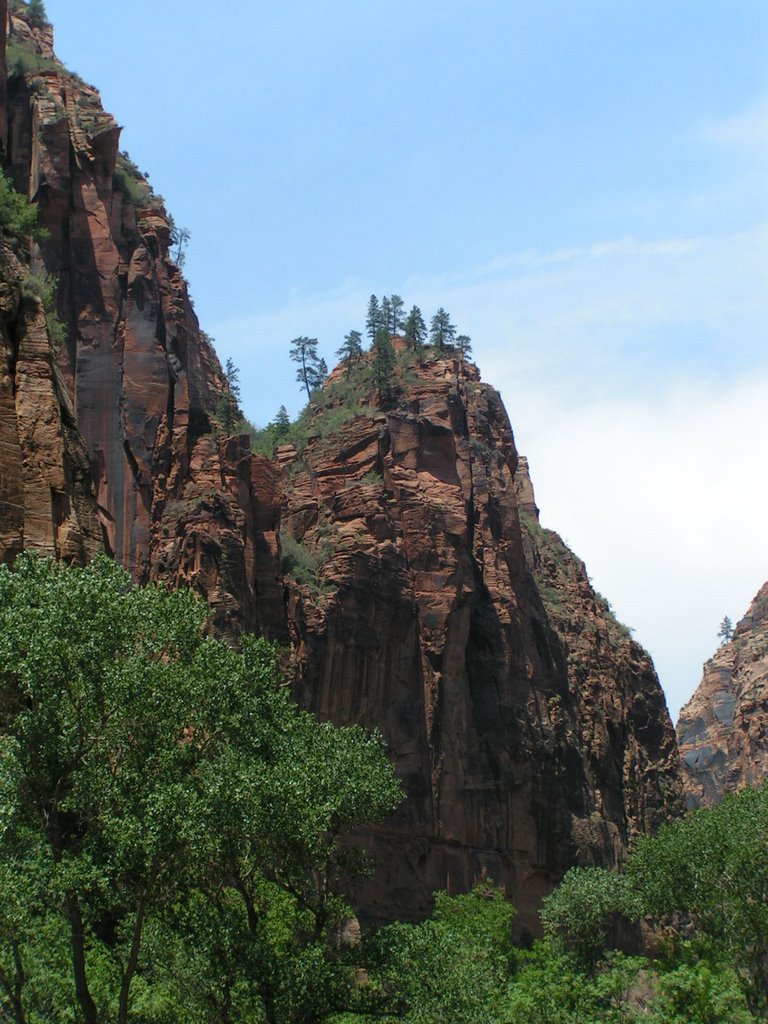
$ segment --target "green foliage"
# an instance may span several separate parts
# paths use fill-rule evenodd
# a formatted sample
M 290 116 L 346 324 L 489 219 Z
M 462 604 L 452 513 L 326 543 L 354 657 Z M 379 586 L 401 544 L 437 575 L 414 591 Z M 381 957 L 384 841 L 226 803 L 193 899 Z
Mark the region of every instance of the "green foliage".
M 720 639 L 721 645 L 731 640 L 733 636 L 733 623 L 729 616 L 725 615 L 720 625 L 717 636 Z
M 544 900 L 541 918 L 545 931 L 555 947 L 571 953 L 585 970 L 593 971 L 605 951 L 610 919 L 617 914 L 636 919 L 639 908 L 637 899 L 628 886 L 624 876 L 604 869 L 580 867 L 569 870 L 558 888 Z
M 325 541 L 316 547 L 310 547 L 303 544 L 287 533 L 282 533 L 281 538 L 281 564 L 283 573 L 291 576 L 299 582 L 308 586 L 315 593 L 321 592 L 321 588 L 318 577 L 318 569 L 333 555 L 333 548 L 329 542 Z
M 227 1019 L 294 1022 L 314 1020 L 308 1008 L 341 1006 L 352 981 L 327 941 L 328 930 L 346 910 L 334 893 L 347 861 L 337 839 L 345 830 L 384 815 L 399 799 L 399 788 L 378 739 L 357 728 L 337 729 L 295 709 L 276 672 L 276 654 L 266 642 L 244 636 L 240 652 L 204 635 L 205 609 L 187 593 L 132 588 L 126 574 L 105 558 L 77 570 L 22 554 L 13 570 L 0 565 L 0 675 L 6 730 L 0 742 L 0 1016 L 15 1021 L 149 1021 L 166 1024 Z
M 697 810 L 680 820 L 663 826 L 656 837 L 641 837 L 626 867 L 629 880 L 641 898 L 644 912 L 658 917 L 670 914 L 673 924 L 682 914 L 691 918 L 697 932 L 700 954 L 714 962 L 731 966 L 737 971 L 751 1011 L 765 1013 L 768 1009 L 768 792 L 768 782 L 757 789 L 747 788 L 728 796 L 715 808 Z
M 35 298 L 41 301 L 45 316 L 48 333 L 51 343 L 56 348 L 63 346 L 67 340 L 67 332 L 65 326 L 58 317 L 56 298 L 57 281 L 54 276 L 43 273 L 37 273 L 30 270 L 26 273 L 21 282 L 21 293 L 27 298 Z
M 366 331 L 372 345 L 375 343 L 376 335 L 378 330 L 383 327 L 386 329 L 376 294 L 370 296 L 366 318 Z
M 298 364 L 296 379 L 305 388 L 308 401 L 311 400 L 312 394 L 322 384 L 327 372 L 324 361 L 319 358 L 317 350 L 317 339 L 301 336 L 292 340 L 290 351 L 290 358 Z
M 16 191 L 8 177 L 0 170 L 0 234 L 14 246 L 34 233 L 37 225 L 38 215 L 37 207 L 29 202 L 26 197 Z
M 420 308 L 414 305 L 411 310 L 405 322 L 405 337 L 410 343 L 417 353 L 421 353 L 427 338 L 427 330 Z
M 472 349 L 471 340 L 469 336 L 465 334 L 461 334 L 456 339 L 456 348 L 459 353 L 461 360 L 463 360 L 471 353 Z
M 382 929 L 373 937 L 366 951 L 366 966 L 373 978 L 373 987 L 369 997 L 373 1005 L 411 1024 L 442 1024 L 449 1021 L 460 1021 L 464 1024 L 490 1024 L 504 1021 L 503 1004 L 508 966 L 512 955 L 511 926 L 514 910 L 499 892 L 485 885 L 464 896 L 450 897 L 445 893 L 436 893 L 434 917 L 417 926 L 395 924 Z
M 430 343 L 441 352 L 453 345 L 456 335 L 456 328 L 451 321 L 449 314 L 441 307 L 434 316 L 431 321 L 430 328 Z
M 576 958 L 561 951 L 546 941 L 536 943 L 531 952 L 518 954 L 516 970 L 508 990 L 505 1021 L 510 1024 L 520 1022 L 527 1024 L 628 1024 L 646 1019 L 634 1010 L 628 1000 L 628 992 L 644 962 L 639 958 L 627 958 L 615 953 L 601 964 L 599 971 L 586 975 Z
M 163 198 L 153 190 L 148 181 L 148 175 L 141 172 L 135 163 L 126 152 L 120 152 L 117 157 L 113 177 L 113 186 L 122 191 L 133 205 L 140 209 L 157 208 L 163 205 Z
M 373 351 L 373 377 L 377 391 L 379 404 L 383 408 L 390 404 L 394 398 L 396 357 L 389 333 L 385 328 L 380 328 L 376 334 Z
M 232 359 L 228 357 L 224 370 L 224 376 L 226 387 L 218 402 L 216 412 L 225 434 L 229 435 L 233 434 L 243 421 L 243 416 L 240 405 L 241 390 L 239 380 L 239 370 L 235 365 Z
M 44 27 L 49 24 L 43 0 L 29 0 L 26 6 L 25 15 L 27 20 L 32 27 Z
M 695 958 L 691 963 L 684 962 L 657 977 L 650 1015 L 643 1018 L 650 1024 L 746 1024 L 757 1024 L 757 1018 L 750 1013 L 736 975 L 732 969 L 721 965 L 713 965 Z
M 347 366 L 346 375 L 349 378 L 353 369 L 359 362 L 362 357 L 362 336 L 360 331 L 350 331 L 345 337 L 344 342 L 341 347 L 337 350 L 337 355 L 340 360 L 345 361 Z
M 10 78 L 14 75 L 23 76 L 31 76 L 55 66 L 54 61 L 26 45 L 22 43 L 8 41 L 6 53 L 6 61 L 7 73 Z

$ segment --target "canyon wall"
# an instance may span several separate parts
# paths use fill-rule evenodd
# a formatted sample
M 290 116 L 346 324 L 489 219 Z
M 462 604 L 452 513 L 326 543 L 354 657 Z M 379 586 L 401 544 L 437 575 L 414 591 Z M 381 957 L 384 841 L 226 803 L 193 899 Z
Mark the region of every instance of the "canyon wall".
M 359 722 L 382 732 L 407 794 L 402 807 L 384 825 L 350 840 L 376 855 L 377 872 L 354 891 L 367 919 L 421 917 L 435 888 L 462 889 L 487 876 L 506 886 L 518 905 L 523 925 L 534 929 L 537 904 L 572 863 L 617 865 L 635 833 L 652 829 L 681 806 L 675 739 L 652 664 L 592 588 L 584 567 L 555 534 L 540 528 L 533 489 L 500 398 L 472 366 L 446 353 L 417 354 L 397 338 L 396 388 L 380 402 L 367 364 L 335 371 L 307 414 L 302 444 L 281 446 L 273 459 L 252 455 L 247 436 L 225 436 L 228 387 L 209 339 L 201 332 L 173 248 L 173 226 L 143 174 L 119 151 L 120 127 L 103 111 L 97 92 L 56 62 L 50 29 L 32 29 L 19 13 L 11 16 L 12 39 L 34 56 L 34 66 L 11 74 L 8 93 L 8 162 L 16 186 L 36 203 L 48 237 L 30 247 L 28 265 L 10 270 L 0 304 L 6 360 L 0 384 L 3 519 L 0 556 L 8 560 L 24 545 L 82 561 L 101 545 L 137 578 L 194 586 L 210 604 L 216 632 L 234 638 L 246 628 L 284 642 L 294 690 L 301 703 L 337 723 Z M 40 300 L 23 300 L 18 282 L 28 273 L 50 276 L 67 340 L 57 348 L 49 343 Z M 29 409 L 45 408 L 47 464 L 31 458 L 28 437 L 41 425 L 22 423 Z M 33 378 L 42 402 L 32 406 L 22 399 Z

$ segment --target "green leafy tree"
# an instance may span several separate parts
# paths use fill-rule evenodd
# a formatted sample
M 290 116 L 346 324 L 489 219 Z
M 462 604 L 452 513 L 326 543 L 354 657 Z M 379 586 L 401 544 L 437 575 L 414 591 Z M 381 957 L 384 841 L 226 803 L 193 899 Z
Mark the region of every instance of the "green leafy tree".
M 363 350 L 362 341 L 362 334 L 358 331 L 350 331 L 345 337 L 342 345 L 337 351 L 337 355 L 341 361 L 346 362 L 346 375 L 347 379 L 350 377 L 353 367 L 357 365 L 361 359 Z
M 417 352 L 421 352 L 427 339 L 427 329 L 421 311 L 418 306 L 414 305 L 405 321 L 405 337 Z
M 21 241 L 33 234 L 37 226 L 38 214 L 38 208 L 29 202 L 26 197 L 17 192 L 14 188 L 9 178 L 0 169 L 0 234 L 15 246 Z
M 452 323 L 449 314 L 441 307 L 433 317 L 430 326 L 430 343 L 436 347 L 438 351 L 442 351 L 453 345 L 456 335 L 456 328 Z
M 330 1006 L 350 984 L 327 941 L 327 930 L 345 910 L 333 891 L 346 862 L 337 842 L 344 830 L 384 813 L 397 802 L 399 788 L 377 738 L 355 728 L 336 730 L 295 709 L 276 672 L 276 654 L 265 641 L 244 637 L 240 652 L 204 635 L 205 608 L 188 593 L 132 588 L 126 574 L 105 558 L 77 570 L 22 554 L 13 570 L 0 566 L 0 677 L 5 728 L 0 744 L 0 1015 L 11 1021 L 74 1020 L 88 1024 L 141 1018 L 175 1023 L 198 1019 L 211 990 L 229 985 L 249 1015 L 214 1019 L 265 1019 L 273 1024 L 312 1020 L 317 1007 Z M 205 971 L 199 998 L 178 985 L 172 957 L 191 954 Z M 144 1007 L 167 1005 L 163 1017 L 142 1016 Z
M 468 894 L 452 897 L 443 892 L 436 894 L 434 916 L 420 925 L 393 924 L 382 929 L 373 937 L 366 951 L 366 966 L 374 978 L 369 1008 L 382 1017 L 387 1010 L 394 1017 L 412 1024 L 443 1024 L 452 1020 L 464 1024 L 500 1024 L 507 1020 L 503 1011 L 508 970 L 513 951 L 511 928 L 514 910 L 499 891 L 485 885 Z
M 698 810 L 678 821 L 662 826 L 656 837 L 641 837 L 627 864 L 627 876 L 641 900 L 644 913 L 658 917 L 668 915 L 673 925 L 684 915 L 694 923 L 700 956 L 733 968 L 742 984 L 751 1011 L 760 1014 L 768 1013 L 768 855 L 768 783 L 757 789 L 747 788 L 725 797 L 718 807 Z
M 324 361 L 319 358 L 317 351 L 318 342 L 316 338 L 302 336 L 294 339 L 291 343 L 290 358 L 298 364 L 296 379 L 306 390 L 308 400 L 311 400 L 312 392 L 318 388 L 327 374 L 327 369 Z
M 725 615 L 719 627 L 718 634 L 718 638 L 720 639 L 721 645 L 731 640 L 733 636 L 733 623 L 729 616 Z
M 541 918 L 545 933 L 556 947 L 573 954 L 580 965 L 586 972 L 593 972 L 607 950 L 609 925 L 618 914 L 630 919 L 638 917 L 640 903 L 624 876 L 601 868 L 578 867 L 569 870 L 558 887 L 544 901 Z

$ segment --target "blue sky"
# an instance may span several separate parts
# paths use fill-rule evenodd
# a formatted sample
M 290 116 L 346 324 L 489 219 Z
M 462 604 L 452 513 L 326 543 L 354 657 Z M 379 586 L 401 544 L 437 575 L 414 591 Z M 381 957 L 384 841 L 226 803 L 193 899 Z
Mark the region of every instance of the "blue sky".
M 186 269 L 202 325 L 241 369 L 245 411 L 257 424 L 270 420 L 282 402 L 295 412 L 302 401 L 286 351 L 293 336 L 316 336 L 329 363 L 347 330 L 362 327 L 368 295 L 397 292 L 430 315 L 442 304 L 472 339 L 477 363 L 505 398 L 520 451 L 529 456 L 544 524 L 560 531 L 586 561 L 596 584 L 653 655 L 673 713 L 695 688 L 724 614 L 739 618 L 768 572 L 766 459 L 768 386 L 768 7 L 763 0 L 538 0 L 486 0 L 242 3 L 46 0 L 60 58 L 101 90 L 105 105 L 124 127 L 123 143 L 192 235 Z

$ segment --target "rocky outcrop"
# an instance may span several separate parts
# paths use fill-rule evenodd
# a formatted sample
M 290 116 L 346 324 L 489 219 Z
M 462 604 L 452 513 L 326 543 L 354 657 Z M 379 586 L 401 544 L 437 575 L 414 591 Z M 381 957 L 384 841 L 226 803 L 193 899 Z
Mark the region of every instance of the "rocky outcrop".
M 475 368 L 452 359 L 438 359 L 409 366 L 399 401 L 385 412 L 364 406 L 370 395 L 340 405 L 334 396 L 346 387 L 339 370 L 330 381 L 302 452 L 284 448 L 280 453 L 285 481 L 284 540 L 297 695 L 322 717 L 381 729 L 409 797 L 385 828 L 358 839 L 383 868 L 357 895 L 371 916 L 421 916 L 434 889 L 464 889 L 489 876 L 513 892 L 522 922 L 532 928 L 538 903 L 570 864 L 618 864 L 635 832 L 650 830 L 679 807 L 674 734 L 650 659 L 616 622 L 589 583 L 584 567 L 555 536 L 537 525 L 532 485 L 519 463 L 509 422 L 497 392 L 480 382 Z
M 27 54 L 24 72 L 10 77 L 8 155 L 15 186 L 36 202 L 46 237 L 32 252 L 33 267 L 55 284 L 57 312 L 66 330 L 66 342 L 56 354 L 56 380 L 85 441 L 105 548 L 141 581 L 155 578 L 193 585 L 212 603 L 216 629 L 231 635 L 263 625 L 277 636 L 284 635 L 277 541 L 278 518 L 268 470 L 252 459 L 245 439 L 225 438 L 216 420 L 222 404 L 231 401 L 219 362 L 194 313 L 183 276 L 172 254 L 174 227 L 146 178 L 119 149 L 120 127 L 103 109 L 97 92 L 55 60 L 51 28 L 31 28 L 22 11 L 11 16 L 12 41 Z
M 721 645 L 712 658 L 705 663 L 702 680 L 694 695 L 681 711 L 677 731 L 687 803 L 689 807 L 712 806 L 726 794 L 743 786 L 760 784 L 768 775 L 768 582 L 759 591 L 746 614 L 738 624 L 731 639 Z

